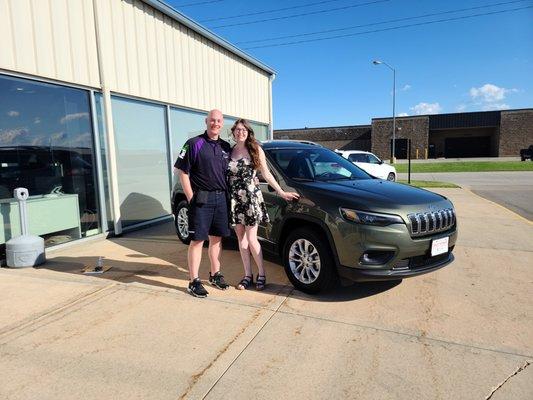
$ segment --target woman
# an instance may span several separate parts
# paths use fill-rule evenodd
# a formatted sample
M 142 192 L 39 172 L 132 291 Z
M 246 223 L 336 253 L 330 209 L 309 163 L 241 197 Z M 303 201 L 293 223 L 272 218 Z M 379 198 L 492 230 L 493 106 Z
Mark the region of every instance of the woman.
M 270 172 L 267 165 L 264 152 L 255 139 L 253 130 L 247 121 L 239 118 L 232 127 L 231 131 L 236 144 L 232 150 L 228 167 L 228 178 L 230 198 L 230 223 L 235 226 L 235 230 L 238 238 L 240 252 L 244 268 L 244 276 L 236 288 L 244 291 L 253 284 L 253 276 L 250 255 L 252 255 L 258 268 L 258 273 L 256 281 L 256 290 L 263 290 L 266 284 L 266 280 L 261 247 L 257 238 L 258 223 L 268 223 L 269 219 L 260 189 L 256 182 L 256 173 L 258 169 L 270 186 L 275 189 L 279 196 L 288 201 L 297 200 L 300 196 L 296 193 L 283 191 Z

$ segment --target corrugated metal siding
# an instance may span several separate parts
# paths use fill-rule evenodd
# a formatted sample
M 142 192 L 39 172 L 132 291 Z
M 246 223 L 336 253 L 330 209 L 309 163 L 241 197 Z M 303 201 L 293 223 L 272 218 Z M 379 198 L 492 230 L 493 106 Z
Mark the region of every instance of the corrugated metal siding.
M 119 93 L 205 110 L 220 108 L 224 113 L 235 116 L 240 116 L 260 122 L 269 123 L 269 77 L 267 73 L 139 0 L 98 0 L 98 7 L 101 41 L 106 80 L 110 90 Z
M 0 36 L 2 40 L 0 55 L 0 68 L 88 86 L 99 87 L 99 80 L 92 1 L 79 0 L 0 0 Z
M 463 113 L 447 114 L 429 115 L 429 129 L 446 129 L 459 128 L 482 127 L 496 127 L 500 125 L 500 111 L 492 111 L 488 112 L 481 112 Z

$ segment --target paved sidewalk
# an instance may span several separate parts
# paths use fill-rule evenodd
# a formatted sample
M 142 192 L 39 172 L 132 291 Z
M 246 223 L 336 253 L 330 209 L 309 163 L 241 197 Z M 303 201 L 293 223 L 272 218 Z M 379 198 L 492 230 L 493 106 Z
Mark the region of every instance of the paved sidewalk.
M 439 190 L 456 204 L 460 228 L 454 263 L 434 273 L 393 283 L 351 285 L 321 296 L 308 296 L 290 287 L 281 266 L 267 261 L 268 288 L 265 292 L 210 289 L 208 299 L 195 299 L 187 294 L 186 247 L 176 241 L 171 223 L 157 226 L 111 240 L 98 240 L 51 252 L 46 266 L 35 269 L 0 269 L 0 399 L 249 399 L 305 398 L 310 399 L 484 399 L 492 394 L 491 400 L 533 398 L 533 305 L 531 294 L 533 283 L 533 226 L 506 210 L 461 189 Z M 223 252 L 223 266 L 227 280 L 236 285 L 242 274 L 238 251 L 231 248 Z M 94 262 L 101 254 L 113 269 L 102 276 L 81 276 L 82 265 Z M 201 275 L 206 279 L 208 266 L 205 253 Z
M 496 171 L 492 172 L 468 172 L 446 173 L 416 173 L 411 175 L 411 180 L 419 180 L 449 182 L 454 183 L 464 188 L 468 188 L 477 194 L 489 200 L 497 203 L 517 213 L 523 217 L 533 222 L 533 171 Z M 399 174 L 399 179 L 407 180 L 407 174 Z

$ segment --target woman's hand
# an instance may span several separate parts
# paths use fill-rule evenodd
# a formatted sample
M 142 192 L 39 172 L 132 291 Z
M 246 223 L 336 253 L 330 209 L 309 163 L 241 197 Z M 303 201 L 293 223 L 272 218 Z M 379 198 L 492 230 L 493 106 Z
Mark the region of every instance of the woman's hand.
M 292 192 L 288 192 L 282 191 L 280 194 L 280 195 L 284 200 L 288 201 L 299 200 L 300 196 L 298 193 Z

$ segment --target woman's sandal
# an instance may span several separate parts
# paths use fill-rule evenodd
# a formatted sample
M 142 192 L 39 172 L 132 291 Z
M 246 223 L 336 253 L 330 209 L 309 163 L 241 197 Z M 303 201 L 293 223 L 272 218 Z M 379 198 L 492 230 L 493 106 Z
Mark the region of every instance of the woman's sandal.
M 257 275 L 256 284 L 256 290 L 261 291 L 265 289 L 266 285 L 266 276 L 262 275 Z
M 245 290 L 253 284 L 253 276 L 244 276 L 237 286 L 237 289 L 240 290 Z

